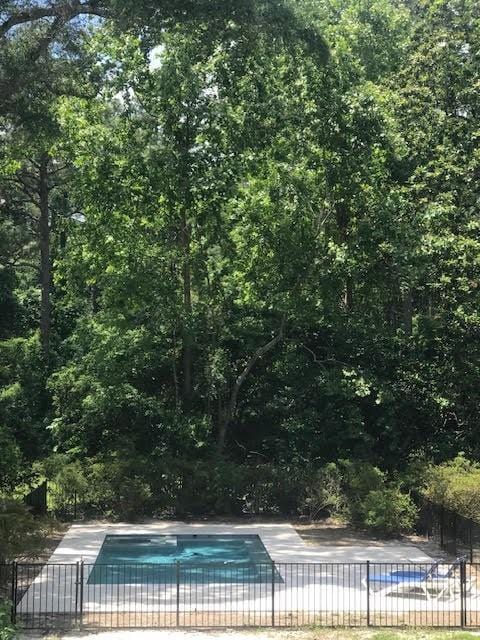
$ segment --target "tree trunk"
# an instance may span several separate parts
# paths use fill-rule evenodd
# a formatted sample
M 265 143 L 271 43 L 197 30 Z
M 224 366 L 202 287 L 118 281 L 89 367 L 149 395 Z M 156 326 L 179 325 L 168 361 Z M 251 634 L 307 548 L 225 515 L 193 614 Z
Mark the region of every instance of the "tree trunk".
M 42 347 L 45 359 L 48 363 L 50 350 L 51 314 L 51 267 L 50 244 L 50 224 L 49 201 L 48 172 L 48 157 L 45 153 L 40 159 L 39 180 L 39 209 L 40 213 L 39 222 L 40 266 L 41 305 L 40 312 L 40 334 Z
M 338 238 L 341 245 L 348 245 L 348 234 L 347 234 L 349 222 L 349 217 L 348 210 L 343 202 L 341 203 L 336 203 L 335 209 L 336 213 L 336 218 Z M 353 301 L 353 281 L 350 275 L 345 275 L 344 288 L 341 300 L 341 306 L 346 313 L 351 309 Z
M 192 372 L 193 364 L 193 349 L 191 329 L 192 308 L 191 285 L 190 243 L 190 229 L 185 211 L 182 217 L 181 241 L 183 252 L 183 310 L 184 314 L 183 333 L 183 391 L 184 405 L 186 409 L 190 408 L 193 396 L 193 376 Z
M 222 455 L 225 445 L 229 426 L 235 414 L 240 390 L 252 369 L 260 358 L 271 350 L 283 339 L 285 324 L 285 317 L 281 323 L 279 331 L 276 336 L 263 346 L 257 349 L 253 355 L 248 361 L 242 372 L 237 378 L 233 387 L 227 406 L 220 412 L 217 439 L 217 452 Z
M 353 301 L 353 287 L 352 278 L 349 276 L 346 277 L 345 286 L 343 303 L 344 311 L 348 311 L 352 309 Z
M 227 430 L 231 420 L 232 416 L 228 415 L 228 411 L 226 407 L 221 407 L 219 411 L 219 420 L 217 438 L 217 450 L 219 454 L 223 453 L 225 447 Z
M 177 354 L 177 346 L 176 331 L 174 328 L 173 331 L 172 337 L 173 341 L 172 368 L 175 395 L 175 407 L 178 412 L 180 405 L 180 396 L 178 376 L 177 369 L 177 360 L 176 362 Z
M 413 307 L 412 294 L 411 289 L 408 289 L 402 293 L 402 307 L 403 313 L 404 329 L 407 334 L 410 335 L 412 334 L 413 326 L 412 320 L 413 314 Z

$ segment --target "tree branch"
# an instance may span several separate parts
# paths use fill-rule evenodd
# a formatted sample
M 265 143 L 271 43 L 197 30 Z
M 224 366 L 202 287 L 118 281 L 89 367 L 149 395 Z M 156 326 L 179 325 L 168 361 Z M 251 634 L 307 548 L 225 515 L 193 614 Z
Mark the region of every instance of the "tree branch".
M 239 394 L 242 387 L 249 374 L 259 359 L 264 355 L 270 351 L 283 339 L 286 320 L 285 315 L 281 321 L 280 327 L 278 333 L 268 342 L 257 349 L 249 360 L 240 374 L 237 378 L 233 387 L 230 399 L 221 419 L 219 427 L 217 446 L 218 453 L 222 453 L 225 443 L 228 427 L 235 413 Z
M 27 182 L 28 181 L 18 173 L 13 177 L 9 177 L 5 178 L 5 181 L 13 183 L 18 188 L 22 191 L 22 192 L 34 206 L 39 207 L 39 200 L 35 196 L 35 188 Z
M 0 268 L 10 268 L 8 267 L 15 269 L 27 269 L 38 270 L 39 266 L 33 263 L 25 262 L 8 261 L 6 262 L 0 262 Z
M 327 358 L 320 360 L 317 356 L 314 351 L 302 343 L 299 346 L 310 354 L 312 355 L 314 363 L 319 365 L 323 367 L 327 363 L 341 365 L 346 367 L 351 366 L 349 364 L 334 358 Z
M 235 412 L 240 390 L 252 369 L 260 358 L 271 350 L 283 339 L 286 319 L 283 317 L 279 330 L 276 336 L 263 346 L 258 348 L 249 360 L 241 373 L 237 378 L 231 395 L 228 412 L 228 416 L 231 420 Z
M 0 38 L 5 36 L 13 27 L 47 18 L 56 18 L 63 22 L 67 22 L 78 16 L 83 14 L 96 15 L 105 18 L 106 12 L 96 1 L 92 0 L 83 4 L 78 0 L 72 0 L 70 1 L 64 1 L 54 5 L 43 7 L 32 7 L 26 10 L 15 12 L 0 25 Z

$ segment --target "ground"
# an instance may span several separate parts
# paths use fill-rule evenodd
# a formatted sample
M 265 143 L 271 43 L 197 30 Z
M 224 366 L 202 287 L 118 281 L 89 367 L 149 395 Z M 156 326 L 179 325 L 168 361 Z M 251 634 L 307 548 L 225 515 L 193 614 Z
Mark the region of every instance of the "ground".
M 122 631 L 106 632 L 95 634 L 66 634 L 62 636 L 43 636 L 43 639 L 54 640 L 471 640 L 480 638 L 480 632 L 455 631 L 403 630 L 361 629 L 356 630 L 342 629 L 327 629 L 294 631 L 277 629 L 278 630 L 226 631 L 161 630 L 157 631 Z M 22 640 L 39 640 L 42 636 L 32 635 L 24 635 Z
M 227 631 L 218 630 L 206 631 L 197 631 L 189 629 L 128 630 L 82 634 L 71 632 L 60 637 L 66 640 L 425 640 L 462 640 L 480 636 L 479 632 L 446 631 L 441 629 L 437 631 L 427 630 L 338 629 L 292 630 L 278 628 L 243 631 L 239 629 Z M 327 559 L 331 556 L 339 556 L 340 562 L 344 560 L 343 555 L 349 556 L 354 549 L 360 560 L 364 554 L 389 558 L 389 554 L 397 555 L 410 554 L 415 547 L 421 554 L 436 558 L 444 558 L 444 554 L 436 547 L 423 538 L 415 536 L 392 540 L 384 540 L 354 529 L 342 523 L 329 520 L 312 524 L 295 522 L 294 529 L 290 529 L 300 546 L 307 545 L 302 553 L 308 556 L 322 550 Z M 61 529 L 51 541 L 42 560 L 47 559 L 62 537 Z M 102 536 L 106 523 L 96 522 L 89 525 L 86 529 L 90 528 Z M 58 638 L 45 633 L 38 636 L 26 634 L 25 638 L 48 637 L 54 640 Z M 281 537 L 280 551 L 290 547 Z M 263 526 L 272 530 L 276 527 L 273 522 L 268 525 L 263 520 Z M 67 550 L 70 555 L 75 547 L 67 544 Z M 254 524 L 251 522 L 242 520 L 242 524 Z M 205 521 L 200 526 L 208 526 L 209 522 Z M 83 551 L 88 558 L 89 548 Z M 297 533 L 302 538 L 303 542 L 298 538 Z M 156 521 L 157 526 L 163 523 Z M 148 525 L 155 524 L 151 520 Z M 339 561 L 336 557 L 333 562 Z
M 447 554 L 434 543 L 423 536 L 415 535 L 405 535 L 399 538 L 388 540 L 354 528 L 337 520 L 329 518 L 322 521 L 311 523 L 293 523 L 294 527 L 307 545 L 320 546 L 350 547 L 354 546 L 381 547 L 386 545 L 399 544 L 413 545 L 422 550 L 425 554 L 438 559 L 447 559 Z

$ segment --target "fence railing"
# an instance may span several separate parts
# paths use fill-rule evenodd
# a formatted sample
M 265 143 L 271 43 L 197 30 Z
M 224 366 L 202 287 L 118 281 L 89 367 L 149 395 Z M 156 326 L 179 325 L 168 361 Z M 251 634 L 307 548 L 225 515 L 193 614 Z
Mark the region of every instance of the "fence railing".
M 27 494 L 23 498 L 24 502 L 35 515 L 45 515 L 48 513 L 65 520 L 75 520 L 83 515 L 85 511 L 84 495 L 80 495 L 74 490 L 67 490 L 54 481 L 44 481 L 42 484 L 34 488 Z
M 48 510 L 47 503 L 47 498 L 48 488 L 46 480 L 40 485 L 32 489 L 28 494 L 24 496 L 24 503 L 30 508 L 31 512 L 35 515 L 46 515 Z
M 19 627 L 27 629 L 205 627 L 243 627 L 247 626 L 294 627 L 313 624 L 321 626 L 379 626 L 480 627 L 480 565 L 462 562 L 455 564 L 415 563 L 372 563 L 314 564 L 274 563 L 241 565 L 219 564 L 95 564 L 80 562 L 72 564 L 36 564 L 14 563 L 0 566 L 0 597 L 11 602 L 12 619 Z
M 480 524 L 444 507 L 422 499 L 420 505 L 420 512 L 418 526 L 419 532 L 424 533 L 444 550 L 453 556 L 465 555 L 470 562 L 480 561 Z

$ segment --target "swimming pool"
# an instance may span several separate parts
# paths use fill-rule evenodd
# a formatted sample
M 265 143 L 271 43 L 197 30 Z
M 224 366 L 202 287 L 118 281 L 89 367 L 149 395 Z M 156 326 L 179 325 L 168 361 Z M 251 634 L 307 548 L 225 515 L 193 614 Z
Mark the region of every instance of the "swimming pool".
M 282 580 L 275 568 L 269 555 L 258 535 L 194 535 L 107 535 L 88 579 L 88 584 L 117 584 L 180 583 L 248 582 L 281 582 Z

